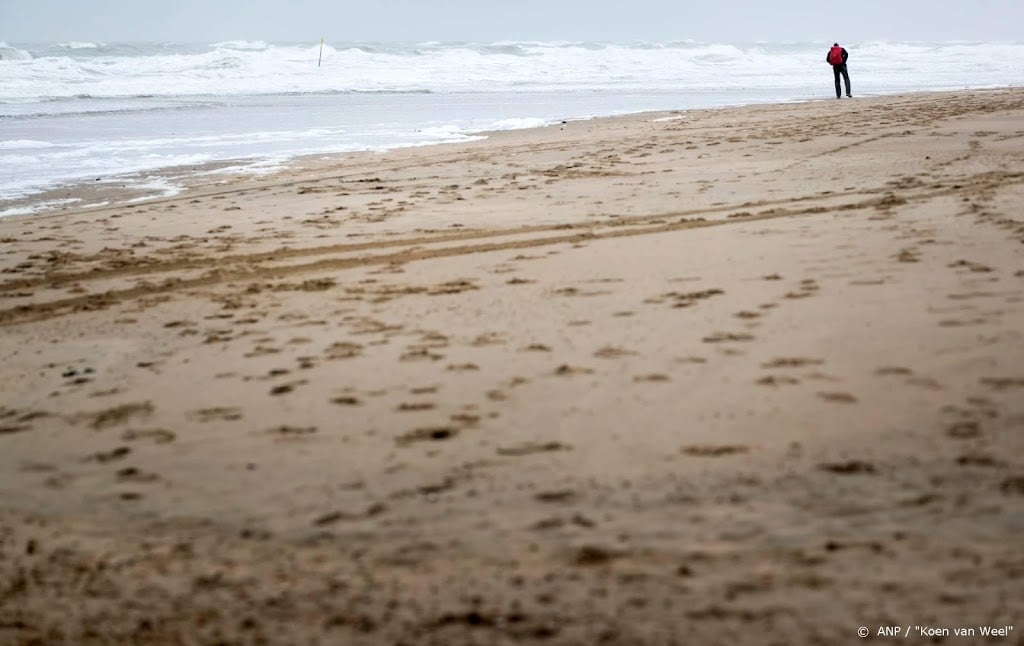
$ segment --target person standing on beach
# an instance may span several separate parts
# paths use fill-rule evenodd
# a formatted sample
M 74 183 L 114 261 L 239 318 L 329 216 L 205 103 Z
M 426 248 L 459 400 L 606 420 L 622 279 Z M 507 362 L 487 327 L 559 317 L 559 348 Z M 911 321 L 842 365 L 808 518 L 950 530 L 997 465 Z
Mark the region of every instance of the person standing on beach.
M 850 82 L 847 66 L 848 53 L 846 49 L 834 43 L 827 54 L 826 58 L 826 62 L 832 65 L 834 74 L 836 95 L 837 99 L 841 98 L 840 75 L 845 83 L 846 96 L 852 98 Z

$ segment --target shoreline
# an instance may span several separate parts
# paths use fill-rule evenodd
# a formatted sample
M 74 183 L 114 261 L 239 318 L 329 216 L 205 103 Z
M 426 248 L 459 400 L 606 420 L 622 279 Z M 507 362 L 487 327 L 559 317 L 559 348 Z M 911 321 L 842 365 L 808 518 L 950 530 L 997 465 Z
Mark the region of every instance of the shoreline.
M 495 134 L 475 142 L 306 161 L 277 174 L 146 203 L 0 219 L 0 396 L 0 582 L 0 641 L 232 642 L 734 644 L 847 642 L 860 627 L 905 623 L 946 626 L 1018 621 L 1005 600 L 1024 596 L 1018 525 L 1024 509 L 1024 221 L 1018 211 L 1024 195 L 1024 88 L 633 114 Z
M 513 128 L 502 130 L 485 130 L 462 133 L 463 141 L 400 145 L 380 150 L 358 150 L 341 153 L 302 153 L 280 158 L 272 156 L 215 160 L 202 163 L 165 167 L 111 176 L 98 185 L 95 180 L 84 180 L 55 185 L 29 195 L 0 202 L 0 218 L 43 215 L 47 214 L 98 210 L 138 204 L 149 204 L 174 197 L 189 191 L 212 186 L 230 186 L 233 182 L 269 178 L 321 162 L 354 157 L 386 155 L 394 151 L 442 146 L 459 146 L 503 133 L 549 128 L 562 124 L 608 119 L 653 117 L 657 115 L 691 113 L 705 110 L 752 109 L 760 106 L 789 105 L 831 100 L 827 98 L 795 98 L 783 101 L 751 102 L 709 107 L 630 112 L 619 114 L 553 119 L 547 125 L 527 128 Z M 864 100 L 950 94 L 965 92 L 1014 91 L 1013 86 L 954 90 L 930 90 L 861 96 L 854 100 Z M 210 177 L 197 182 L 188 178 Z M 86 204 L 60 204 L 69 201 Z M 173 191 L 166 195 L 159 195 L 161 191 Z M 259 167 L 269 164 L 267 170 Z M 217 177 L 224 172 L 223 180 Z

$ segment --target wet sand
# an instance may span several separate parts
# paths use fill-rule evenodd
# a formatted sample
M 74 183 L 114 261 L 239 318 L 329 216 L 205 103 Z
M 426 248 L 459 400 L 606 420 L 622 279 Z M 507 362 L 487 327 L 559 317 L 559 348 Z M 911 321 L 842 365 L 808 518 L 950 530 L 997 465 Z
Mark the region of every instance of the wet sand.
M 0 643 L 539 644 L 828 644 L 857 642 L 857 627 L 1011 625 L 1022 619 L 1024 556 L 1024 89 L 903 96 L 630 116 L 494 134 L 483 142 L 309 160 L 277 175 L 197 185 L 177 197 L 130 205 L 3 218 L 0 233 Z M 950 643 L 1024 643 L 1023 626 L 1003 639 L 949 638 Z

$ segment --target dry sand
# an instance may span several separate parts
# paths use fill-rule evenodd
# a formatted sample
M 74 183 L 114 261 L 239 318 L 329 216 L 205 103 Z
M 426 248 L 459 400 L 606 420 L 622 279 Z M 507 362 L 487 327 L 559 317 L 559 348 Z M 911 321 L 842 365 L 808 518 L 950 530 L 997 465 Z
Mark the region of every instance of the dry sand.
M 280 175 L 195 186 L 178 197 L 125 206 L 5 218 L 0 228 L 0 643 L 541 644 L 854 644 L 859 626 L 1003 626 L 1024 620 L 1024 89 L 818 102 L 632 116 L 506 133 L 468 144 L 305 161 Z M 947 643 L 1024 643 L 1024 624 L 1001 639 L 947 637 Z

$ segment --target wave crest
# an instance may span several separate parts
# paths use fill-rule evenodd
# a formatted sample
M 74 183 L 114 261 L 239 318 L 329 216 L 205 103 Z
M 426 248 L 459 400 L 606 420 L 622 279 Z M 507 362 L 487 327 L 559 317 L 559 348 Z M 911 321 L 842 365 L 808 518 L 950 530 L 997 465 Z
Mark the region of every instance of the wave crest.
M 291 93 L 396 92 L 583 91 L 620 89 L 683 91 L 727 87 L 762 88 L 807 86 L 809 75 L 819 72 L 824 53 L 821 43 L 709 43 L 689 41 L 620 44 L 591 42 L 397 43 L 326 43 L 321 54 L 319 40 L 296 45 L 239 40 L 203 46 L 168 45 L 136 46 L 65 43 L 34 60 L 29 52 L 0 43 L 0 59 L 29 61 L 0 69 L 0 103 L 85 96 L 106 98 L 259 95 Z M 973 87 L 1019 83 L 1015 62 L 1024 59 L 1024 44 L 873 42 L 847 45 L 852 65 L 889 85 L 916 89 L 924 77 L 934 87 Z
M 34 58 L 30 52 L 10 46 L 5 42 L 0 41 L 0 61 L 27 60 L 31 60 Z

